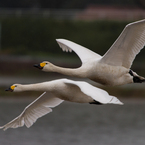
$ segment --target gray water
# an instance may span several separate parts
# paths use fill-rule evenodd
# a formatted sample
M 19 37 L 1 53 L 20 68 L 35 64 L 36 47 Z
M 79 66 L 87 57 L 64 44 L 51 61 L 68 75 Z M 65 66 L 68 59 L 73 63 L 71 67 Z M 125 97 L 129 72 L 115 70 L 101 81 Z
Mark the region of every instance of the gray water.
M 48 114 L 43 117 L 38 119 L 36 123 L 30 128 L 23 127 L 15 129 L 9 129 L 6 131 L 0 130 L 0 145 L 145 145 L 145 99 L 140 101 L 126 101 L 125 105 L 121 106 L 117 105 L 100 105 L 80 104 L 65 102 L 53 109 L 53 112 Z M 19 115 L 22 111 L 32 100 L 18 100 L 14 99 L 10 100 L 5 100 L 0 100 L 0 126 L 4 125 Z

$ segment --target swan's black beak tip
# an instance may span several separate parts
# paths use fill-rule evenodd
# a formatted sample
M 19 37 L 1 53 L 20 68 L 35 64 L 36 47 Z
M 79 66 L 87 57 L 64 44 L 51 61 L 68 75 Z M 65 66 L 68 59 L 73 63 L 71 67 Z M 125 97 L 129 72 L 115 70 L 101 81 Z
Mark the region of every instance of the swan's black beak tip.
M 43 68 L 39 65 L 41 64 L 34 64 L 33 66 L 39 69 L 41 69 Z
M 8 88 L 4 90 L 7 91 L 11 92 L 14 91 L 10 88 Z

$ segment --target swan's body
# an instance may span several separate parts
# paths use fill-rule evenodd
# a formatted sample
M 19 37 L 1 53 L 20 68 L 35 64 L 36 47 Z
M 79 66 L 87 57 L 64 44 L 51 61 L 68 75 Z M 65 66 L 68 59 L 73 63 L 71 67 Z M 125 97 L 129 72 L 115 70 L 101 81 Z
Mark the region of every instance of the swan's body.
M 45 91 L 42 95 L 25 108 L 23 112 L 16 118 L 10 122 L 0 128 L 5 130 L 9 128 L 15 128 L 23 126 L 24 124 L 28 127 L 30 127 L 38 118 L 43 116 L 52 111 L 51 107 L 52 108 L 58 105 L 64 101 L 64 100 L 72 102 L 82 103 L 99 104 L 106 104 L 110 103 L 114 104 L 118 104 L 122 105 L 123 103 L 119 101 L 116 97 L 112 96 L 111 96 L 105 91 L 101 89 L 95 87 L 85 82 L 68 80 L 69 79 L 61 79 L 57 80 L 35 84 L 24 85 L 18 84 L 14 84 L 7 90 L 16 92 L 29 91 Z M 49 96 L 44 95 L 45 93 L 49 95 Z
M 107 52 L 106 52 L 104 56 L 100 56 L 100 55 L 86 48 L 68 40 L 62 39 L 58 39 L 56 40 L 61 48 L 65 51 L 74 51 L 79 57 L 81 59 L 82 63 L 81 67 L 74 69 L 58 67 L 46 61 L 39 64 L 41 65 L 34 65 L 39 68 L 40 68 L 44 71 L 49 72 L 56 72 L 76 77 L 88 78 L 94 81 L 104 85 L 110 85 L 114 86 L 117 85 L 121 85 L 136 82 L 136 83 L 140 83 L 145 81 L 145 78 L 141 77 L 131 70 L 130 69 L 130 68 L 135 57 L 145 45 L 145 20 L 141 20 L 133 23 L 128 24 L 118 38 Z

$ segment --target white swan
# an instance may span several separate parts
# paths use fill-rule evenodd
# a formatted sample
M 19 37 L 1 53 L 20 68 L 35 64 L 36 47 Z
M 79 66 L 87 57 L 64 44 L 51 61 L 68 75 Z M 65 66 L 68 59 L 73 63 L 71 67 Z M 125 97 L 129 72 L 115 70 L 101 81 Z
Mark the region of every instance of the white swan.
M 84 47 L 77 44 L 68 40 L 62 39 L 58 39 L 56 40 L 61 48 L 66 52 L 71 51 L 69 52 L 74 51 L 80 58 L 82 62 L 82 66 L 78 68 L 72 69 L 68 68 L 64 68 L 56 66 L 47 61 L 42 62 L 38 65 L 33 65 L 47 72 L 56 72 L 61 73 L 67 75 L 84 78 L 88 78 L 96 82 L 100 83 L 104 85 L 110 85 L 114 86 L 117 85 L 121 85 L 135 82 L 136 83 L 141 83 L 145 81 L 145 78 L 138 75 L 130 69 L 130 68 L 135 57 L 145 45 L 145 20 L 141 20 L 133 23 L 128 24 L 118 38 L 111 47 L 105 54 L 104 56 L 101 56 Z
M 99 104 L 108 104 L 106 103 L 118 104 L 122 105 L 123 103 L 119 101 L 116 97 L 112 96 L 111 96 L 105 91 L 101 89 L 95 87 L 85 82 L 68 80 L 69 79 L 58 79 L 60 80 L 55 80 L 53 81 L 27 85 L 15 84 L 10 87 L 7 91 L 19 92 L 26 91 L 45 91 L 40 97 L 35 100 L 29 105 L 28 105 L 20 115 L 10 122 L 0 128 L 1 130 L 2 128 L 5 130 L 9 128 L 15 128 L 23 126 L 24 124 L 28 127 L 32 126 L 33 124 L 38 118 L 43 116 L 52 111 L 51 107 L 52 108 L 58 105 L 64 101 L 64 100 L 72 102 L 82 103 Z M 43 94 L 47 94 L 48 92 L 48 96 Z

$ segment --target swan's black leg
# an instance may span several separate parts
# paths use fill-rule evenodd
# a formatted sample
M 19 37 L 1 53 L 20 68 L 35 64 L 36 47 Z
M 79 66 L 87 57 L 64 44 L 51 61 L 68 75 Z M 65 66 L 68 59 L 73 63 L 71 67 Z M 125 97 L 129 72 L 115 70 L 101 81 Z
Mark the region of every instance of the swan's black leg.
M 133 72 L 132 71 L 131 69 L 129 72 L 129 73 L 132 77 L 133 75 L 133 82 L 136 83 L 140 83 L 145 82 L 145 79 L 142 77 L 138 76 L 134 76 Z
M 90 102 L 90 104 L 100 105 L 104 105 L 103 104 L 95 100 L 93 101 L 95 102 Z
M 134 77 L 132 70 L 130 68 L 129 74 Z
M 145 79 L 140 79 L 139 77 L 135 76 L 133 78 L 134 83 L 140 83 L 145 82 Z

